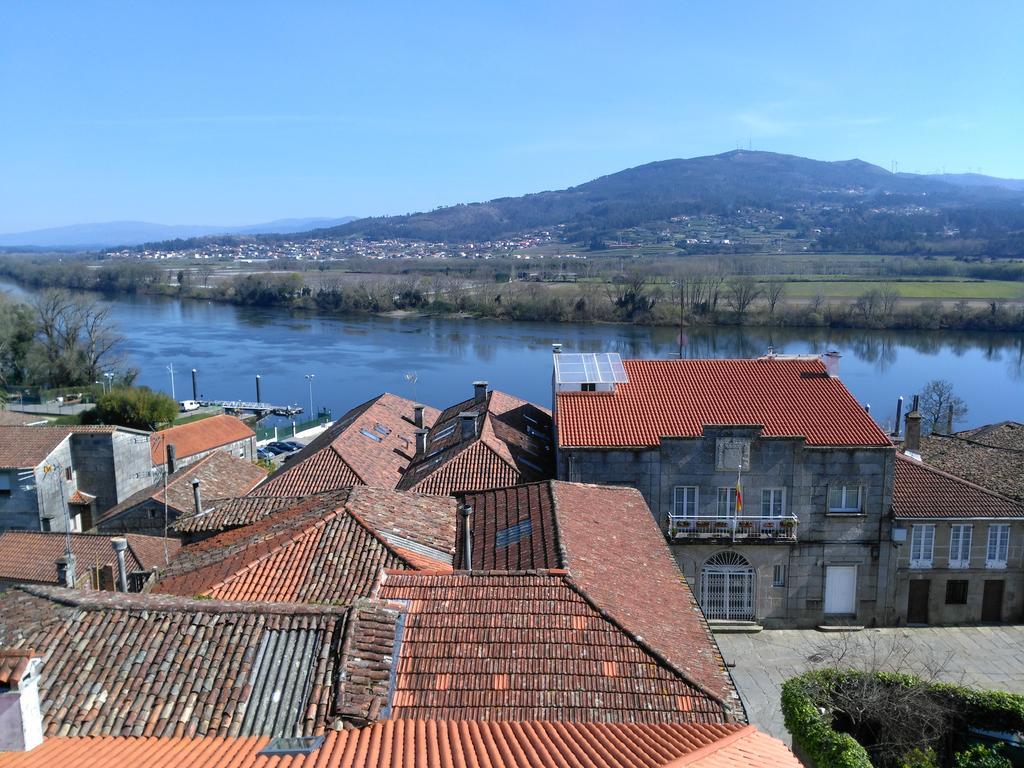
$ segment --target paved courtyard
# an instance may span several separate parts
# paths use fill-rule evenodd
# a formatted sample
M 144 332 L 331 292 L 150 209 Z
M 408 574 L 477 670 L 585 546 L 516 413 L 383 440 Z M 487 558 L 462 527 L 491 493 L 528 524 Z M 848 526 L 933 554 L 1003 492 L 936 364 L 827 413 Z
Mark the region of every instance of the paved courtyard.
M 720 634 L 716 636 L 727 664 L 734 664 L 732 674 L 752 724 L 790 744 L 791 740 L 784 726 L 780 703 L 780 688 L 786 679 L 820 665 L 809 659 L 824 653 L 834 653 L 845 647 L 850 649 L 847 657 L 875 655 L 887 657 L 905 655 L 915 663 L 925 663 L 942 670 L 942 679 L 967 685 L 1024 693 L 1024 626 L 909 628 L 868 630 L 840 635 L 808 630 L 768 630 L 755 634 Z

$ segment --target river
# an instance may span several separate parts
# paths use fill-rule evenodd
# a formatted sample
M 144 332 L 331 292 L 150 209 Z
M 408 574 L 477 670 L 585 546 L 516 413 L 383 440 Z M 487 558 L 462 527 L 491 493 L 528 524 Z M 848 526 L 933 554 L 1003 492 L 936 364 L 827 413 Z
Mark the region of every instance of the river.
M 627 357 L 674 357 L 679 353 L 676 329 L 615 325 L 582 325 L 425 318 L 338 318 L 269 308 L 239 307 L 220 303 L 140 296 L 104 300 L 125 339 L 126 362 L 142 370 L 137 382 L 171 393 L 170 364 L 175 368 L 175 393 L 178 399 L 192 397 L 190 371 L 197 368 L 200 395 L 213 399 L 255 399 L 255 375 L 261 375 L 263 400 L 279 404 L 297 404 L 309 410 L 308 374 L 313 374 L 313 408 L 330 407 L 335 415 L 385 390 L 442 408 L 471 394 L 471 381 L 484 378 L 494 387 L 550 407 L 551 343 L 562 342 L 566 351 L 612 351 Z M 933 378 L 949 379 L 970 410 L 960 429 L 1010 419 L 1024 422 L 1024 338 L 1020 334 L 704 327 L 686 329 L 683 354 L 688 357 L 750 357 L 766 353 L 770 347 L 787 354 L 820 353 L 834 348 L 841 353 L 840 376 L 860 402 L 870 404 L 872 413 L 883 426 L 891 425 L 898 395 L 908 397 Z M 30 291 L 2 282 L 0 288 L 20 298 L 30 297 Z

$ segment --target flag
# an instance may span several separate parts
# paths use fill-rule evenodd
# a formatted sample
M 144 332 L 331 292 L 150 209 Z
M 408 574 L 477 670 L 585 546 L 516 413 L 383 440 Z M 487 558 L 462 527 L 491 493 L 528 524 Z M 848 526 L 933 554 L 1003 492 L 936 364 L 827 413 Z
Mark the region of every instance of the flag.
M 742 497 L 741 474 L 741 469 L 738 469 L 735 491 L 736 499 L 735 509 L 738 516 L 742 514 L 742 503 L 743 505 Z

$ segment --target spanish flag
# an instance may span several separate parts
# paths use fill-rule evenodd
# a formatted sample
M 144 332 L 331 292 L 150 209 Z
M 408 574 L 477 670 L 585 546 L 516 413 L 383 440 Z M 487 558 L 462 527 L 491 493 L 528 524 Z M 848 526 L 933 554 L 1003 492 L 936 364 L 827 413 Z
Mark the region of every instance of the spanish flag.
M 736 501 L 735 505 L 736 515 L 741 515 L 742 513 L 743 502 L 741 480 L 740 472 L 738 470 L 737 480 L 735 490 Z

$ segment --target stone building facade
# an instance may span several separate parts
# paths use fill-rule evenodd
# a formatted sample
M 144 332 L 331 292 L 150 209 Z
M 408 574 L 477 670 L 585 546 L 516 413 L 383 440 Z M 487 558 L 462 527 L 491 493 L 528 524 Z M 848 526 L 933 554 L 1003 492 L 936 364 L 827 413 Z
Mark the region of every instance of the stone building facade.
M 630 486 L 640 489 L 670 543 L 678 563 L 709 620 L 755 622 L 768 627 L 815 626 L 825 624 L 889 624 L 898 620 L 889 576 L 893 568 L 890 537 L 895 447 L 819 359 L 770 357 L 756 360 L 688 361 L 623 361 L 623 378 L 607 391 L 561 388 L 556 374 L 555 399 L 559 479 Z M 648 422 L 637 421 L 644 412 L 652 415 Z

